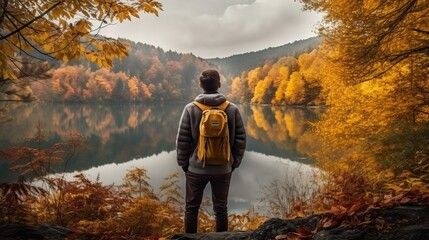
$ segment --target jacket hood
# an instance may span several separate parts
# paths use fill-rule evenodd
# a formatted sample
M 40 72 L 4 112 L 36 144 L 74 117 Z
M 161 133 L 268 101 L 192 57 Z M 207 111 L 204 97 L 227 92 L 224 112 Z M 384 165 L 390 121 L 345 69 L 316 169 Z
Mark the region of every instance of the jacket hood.
M 221 104 L 226 101 L 226 97 L 223 94 L 216 92 L 212 93 L 205 93 L 198 95 L 194 100 L 203 104 L 211 106 L 215 106 Z

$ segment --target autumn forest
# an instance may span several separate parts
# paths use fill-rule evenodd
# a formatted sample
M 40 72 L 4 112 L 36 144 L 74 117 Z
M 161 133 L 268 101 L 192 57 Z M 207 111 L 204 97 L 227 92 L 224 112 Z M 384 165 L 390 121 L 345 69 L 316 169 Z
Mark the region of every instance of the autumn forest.
M 222 92 L 232 101 L 253 113 L 246 124 L 249 137 L 282 148 L 287 141 L 292 141 L 303 155 L 314 160 L 313 166 L 321 170 L 317 177 L 321 185 L 310 196 L 288 198 L 287 210 L 281 211 L 283 201 L 265 196 L 273 211 L 285 219 L 329 212 L 329 217 L 322 218 L 318 229 L 298 232 L 294 236 L 311 238 L 316 232 L 336 226 L 375 225 L 378 231 L 392 228 L 368 213 L 373 209 L 409 204 L 428 206 L 429 198 L 429 30 L 429 2 L 420 0 L 366 0 L 354 1 L 332 0 L 300 0 L 304 9 L 324 13 L 323 21 L 317 26 L 319 37 L 290 43 L 278 48 L 223 58 L 204 59 L 190 53 L 184 54 L 125 39 L 115 39 L 99 36 L 93 28 L 133 19 L 140 13 L 157 15 L 163 5 L 155 1 L 103 1 L 83 0 L 80 5 L 72 1 L 22 1 L 32 5 L 34 11 L 24 10 L 17 1 L 5 1 L 0 12 L 0 70 L 0 99 L 9 103 L 0 108 L 0 125 L 14 119 L 13 101 L 65 103 L 168 103 L 192 100 L 201 91 L 196 80 L 204 69 L 218 69 L 221 74 Z M 21 222 L 32 224 L 51 222 L 75 230 L 76 234 L 93 234 L 98 237 L 138 239 L 167 237 L 183 231 L 183 197 L 180 193 L 178 172 L 165 177 L 165 181 L 156 195 L 148 182 L 146 170 L 142 168 L 129 169 L 120 184 L 110 187 L 89 180 L 81 173 L 70 181 L 48 177 L 53 170 L 50 163 L 66 161 L 84 146 L 90 134 L 62 131 L 63 139 L 49 145 L 40 126 L 29 130 L 37 133 L 30 139 L 35 147 L 17 146 L 0 150 L 0 158 L 11 163 L 20 176 L 17 182 L 0 182 L 0 223 Z M 123 132 L 135 130 L 137 121 L 130 121 L 131 115 L 143 121 L 162 123 L 175 120 L 162 113 L 156 118 L 149 116 L 156 108 L 143 111 L 133 107 L 128 121 L 115 125 L 112 116 L 108 124 L 99 129 L 87 122 L 86 132 L 95 132 L 108 138 L 114 131 Z M 247 213 L 230 215 L 230 230 L 254 230 L 268 218 L 250 208 Z M 201 232 L 213 231 L 214 221 L 206 203 L 199 225 Z M 316 109 L 317 117 L 304 121 L 297 108 Z M 262 106 L 271 106 L 271 113 L 264 112 Z M 101 25 L 93 26 L 90 19 L 99 21 Z M 165 142 L 174 143 L 174 136 L 170 136 Z M 134 147 L 148 148 L 155 147 L 148 144 Z M 42 186 L 34 184 L 33 179 L 41 182 Z M 74 114 L 66 118 L 72 123 Z M 7 134 L 1 133 L 2 138 L 8 138 Z M 163 137 L 157 134 L 157 142 Z

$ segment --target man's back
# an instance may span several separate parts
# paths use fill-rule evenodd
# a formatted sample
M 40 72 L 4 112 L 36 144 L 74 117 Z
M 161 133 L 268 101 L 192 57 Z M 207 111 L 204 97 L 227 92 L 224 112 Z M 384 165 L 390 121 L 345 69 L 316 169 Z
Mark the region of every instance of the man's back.
M 232 171 L 240 166 L 245 151 L 246 143 L 246 134 L 244 124 L 238 108 L 235 104 L 229 103 L 224 111 L 227 117 L 230 153 L 230 160 L 222 164 L 211 165 L 206 163 L 199 158 L 197 148 L 199 143 L 200 131 L 200 121 L 202 117 L 203 109 L 200 108 L 193 102 L 186 105 L 184 109 L 180 120 L 176 143 L 177 159 L 178 165 L 182 168 L 186 175 L 186 196 L 185 219 L 185 232 L 190 233 L 197 232 L 198 214 L 202 199 L 205 186 L 210 183 L 212 190 L 213 209 L 215 213 L 216 227 L 216 231 L 228 231 L 228 224 L 227 201 Z M 216 70 L 208 70 L 203 72 L 200 78 L 200 86 L 205 92 L 197 96 L 195 101 L 204 105 L 213 106 L 218 106 L 226 101 L 226 97 L 217 91 L 221 86 L 219 74 Z
M 231 151 L 231 159 L 229 164 L 218 166 L 208 166 L 204 167 L 202 162 L 198 158 L 197 154 L 193 154 L 199 139 L 199 125 L 202 115 L 202 111 L 193 103 L 189 103 L 185 108 L 182 115 L 181 122 L 179 131 L 177 141 L 177 156 L 178 164 L 182 167 L 188 167 L 191 172 L 202 174 L 218 174 L 230 172 L 232 168 L 237 168 L 241 164 L 241 160 L 244 154 L 246 143 L 246 134 L 243 122 L 238 107 L 231 102 L 225 110 L 228 120 L 228 126 Z M 218 92 L 214 93 L 204 93 L 199 95 L 194 99 L 196 101 L 209 106 L 216 106 L 221 104 L 226 101 L 225 96 Z

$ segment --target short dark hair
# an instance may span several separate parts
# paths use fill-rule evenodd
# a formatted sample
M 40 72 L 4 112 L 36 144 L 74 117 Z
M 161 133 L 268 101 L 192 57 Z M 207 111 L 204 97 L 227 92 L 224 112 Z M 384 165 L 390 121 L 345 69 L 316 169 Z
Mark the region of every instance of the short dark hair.
M 220 81 L 220 76 L 218 72 L 219 71 L 214 70 L 210 69 L 212 70 L 207 70 L 203 71 L 199 79 L 200 81 L 201 86 L 205 92 L 210 92 L 217 91 Z

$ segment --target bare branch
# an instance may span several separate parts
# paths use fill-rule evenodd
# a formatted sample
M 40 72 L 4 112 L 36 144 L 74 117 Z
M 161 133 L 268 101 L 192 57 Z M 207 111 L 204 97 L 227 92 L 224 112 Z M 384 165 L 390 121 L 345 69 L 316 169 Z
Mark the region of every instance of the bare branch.
M 4 18 L 7 13 L 7 7 L 9 2 L 8 0 L 4 0 L 1 8 L 2 11 L 0 15 L 0 25 L 2 25 L 2 23 L 4 20 Z
M 23 29 L 27 27 L 37 20 L 41 18 L 45 15 L 51 11 L 56 7 L 60 5 L 63 2 L 61 1 L 60 1 L 56 3 L 48 9 L 46 10 L 41 14 L 28 22 L 15 30 L 4 36 L 3 37 L 0 33 L 0 40 L 6 39 L 11 36 L 15 34 L 20 32 Z
M 412 29 L 413 31 L 425 34 L 428 34 L 429 36 L 429 31 L 419 29 L 413 28 Z

